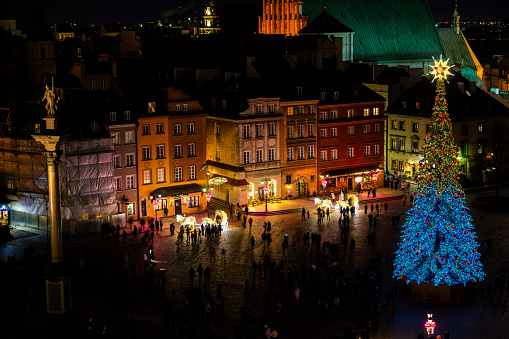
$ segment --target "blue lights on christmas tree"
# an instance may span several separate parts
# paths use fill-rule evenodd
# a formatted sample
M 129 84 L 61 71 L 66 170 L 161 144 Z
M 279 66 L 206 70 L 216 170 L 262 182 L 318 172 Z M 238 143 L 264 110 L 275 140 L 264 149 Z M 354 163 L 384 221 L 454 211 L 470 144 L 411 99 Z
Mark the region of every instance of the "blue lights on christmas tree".
M 449 67 L 445 61 L 435 61 L 433 74 L 437 83 L 435 103 L 431 119 L 431 126 L 423 147 L 423 158 L 420 163 L 421 168 L 416 177 L 418 187 L 415 192 L 414 207 L 410 209 L 406 222 L 402 227 L 402 233 L 394 264 L 393 276 L 411 282 L 430 282 L 436 286 L 442 284 L 452 285 L 483 280 L 484 274 L 475 233 L 465 200 L 465 195 L 458 181 L 459 173 L 457 158 L 458 149 L 454 142 L 450 128 L 451 125 L 445 97 L 445 83 Z

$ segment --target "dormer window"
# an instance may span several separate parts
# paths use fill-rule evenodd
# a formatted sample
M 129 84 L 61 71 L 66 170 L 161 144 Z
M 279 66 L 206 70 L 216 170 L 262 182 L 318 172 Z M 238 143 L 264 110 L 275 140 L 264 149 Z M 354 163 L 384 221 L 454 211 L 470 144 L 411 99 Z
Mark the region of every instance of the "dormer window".
M 116 121 L 116 112 L 110 112 L 110 121 Z
M 416 105 L 416 110 L 420 110 L 420 102 L 418 101 L 416 101 L 415 107 Z
M 130 120 L 130 111 L 124 111 L 124 120 Z
M 263 111 L 263 105 L 261 104 L 257 104 L 256 107 L 256 112 L 257 114 L 261 114 Z
M 302 88 L 301 86 L 297 86 L 296 89 L 296 96 L 302 96 Z
M 92 122 L 91 125 L 91 130 L 94 132 L 98 131 L 98 122 Z
M 335 100 L 339 99 L 339 91 L 334 91 L 333 94 L 333 99 Z
M 269 113 L 274 113 L 275 111 L 275 105 L 272 103 L 270 103 L 269 106 Z
M 216 108 L 216 99 L 212 99 L 211 102 L 211 104 L 212 108 Z
M 325 100 L 326 98 L 326 92 L 322 91 L 321 93 L 320 91 L 320 100 Z
M 155 102 L 149 102 L 148 105 L 148 113 L 154 113 L 156 109 L 156 107 Z

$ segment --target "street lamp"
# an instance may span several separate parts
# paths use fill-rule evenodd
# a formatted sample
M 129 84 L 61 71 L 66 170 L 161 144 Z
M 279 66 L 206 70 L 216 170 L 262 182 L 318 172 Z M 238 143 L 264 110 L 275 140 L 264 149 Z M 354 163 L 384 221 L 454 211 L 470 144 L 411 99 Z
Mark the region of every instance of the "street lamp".
M 155 222 L 156 226 L 158 222 L 157 220 L 157 216 L 159 215 L 157 215 L 159 208 L 159 201 L 160 200 L 156 199 L 153 202 L 154 207 L 155 205 Z M 159 196 L 160 198 L 160 195 Z
M 325 189 L 327 185 L 327 180 L 325 179 L 323 179 L 321 183 L 322 183 L 323 189 L 323 200 L 325 200 Z
M 265 193 L 265 211 L 267 211 L 267 205 L 268 201 L 267 203 L 268 197 L 268 190 L 269 190 L 267 186 L 266 185 L 263 189 Z
M 207 204 L 207 215 L 210 219 L 209 204 L 211 198 L 211 194 L 209 192 L 206 196 Z

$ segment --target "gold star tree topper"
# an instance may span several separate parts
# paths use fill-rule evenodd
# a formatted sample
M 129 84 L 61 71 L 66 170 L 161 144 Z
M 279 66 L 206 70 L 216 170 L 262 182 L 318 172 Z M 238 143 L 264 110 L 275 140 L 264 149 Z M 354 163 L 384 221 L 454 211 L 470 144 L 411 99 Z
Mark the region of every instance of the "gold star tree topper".
M 448 70 L 452 67 L 448 65 L 447 64 L 449 60 L 448 58 L 445 62 L 444 62 L 441 57 L 439 61 L 435 60 L 434 58 L 435 65 L 430 67 L 434 68 L 432 69 L 434 70 L 429 73 L 435 76 L 433 80 L 438 79 L 443 79 L 447 81 L 447 76 L 453 74 Z

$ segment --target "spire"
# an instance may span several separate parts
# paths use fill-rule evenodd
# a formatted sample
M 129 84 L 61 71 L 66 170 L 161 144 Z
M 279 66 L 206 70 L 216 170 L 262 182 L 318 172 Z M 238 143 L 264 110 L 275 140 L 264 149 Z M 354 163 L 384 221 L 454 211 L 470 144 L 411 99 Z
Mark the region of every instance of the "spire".
M 457 31 L 455 33 L 459 35 L 460 31 L 460 21 L 459 23 L 460 16 L 458 10 L 457 0 L 455 0 L 455 8 L 454 12 L 452 16 L 453 20 L 452 28 Z

